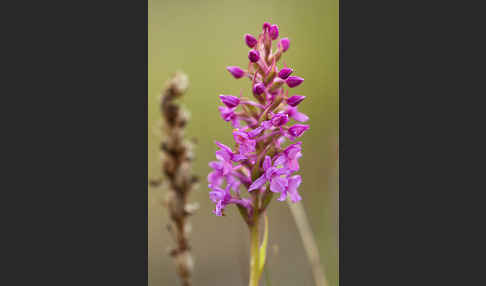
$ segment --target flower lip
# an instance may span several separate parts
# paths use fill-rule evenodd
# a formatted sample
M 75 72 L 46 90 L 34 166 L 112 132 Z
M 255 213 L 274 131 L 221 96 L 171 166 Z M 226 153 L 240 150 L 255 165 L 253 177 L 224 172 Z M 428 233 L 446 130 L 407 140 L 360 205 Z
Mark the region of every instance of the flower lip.
M 271 120 L 272 125 L 277 127 L 285 125 L 289 120 L 288 115 L 283 113 L 278 113 L 274 115 Z
M 238 79 L 244 76 L 245 75 L 245 71 L 240 68 L 241 67 L 235 66 L 228 66 L 227 69 L 234 77 Z
M 248 56 L 248 57 L 251 62 L 256 62 L 260 59 L 260 55 L 259 55 L 258 51 L 254 50 L 250 50 Z
M 305 122 L 310 119 L 309 118 L 306 114 L 299 112 L 297 107 L 293 107 L 289 106 L 290 107 L 286 108 L 285 113 L 290 117 L 297 121 L 301 122 Z
M 245 34 L 245 42 L 248 46 L 248 47 L 252 48 L 256 46 L 257 42 L 257 40 L 253 35 L 249 34 Z
M 286 100 L 288 104 L 289 105 L 293 107 L 297 106 L 297 105 L 303 101 L 306 97 L 301 95 L 294 95 Z
M 279 71 L 278 76 L 283 79 L 284 79 L 284 80 L 288 78 L 289 76 L 293 71 L 291 68 L 283 68 Z
M 291 88 L 296 87 L 301 84 L 304 80 L 303 78 L 295 76 L 289 76 L 286 81 L 288 86 Z
M 239 105 L 240 101 L 241 100 L 237 97 L 230 95 L 221 95 L 219 96 L 224 105 L 225 104 L 228 108 L 233 108 Z
M 272 40 L 276 40 L 277 39 L 279 35 L 279 31 L 278 26 L 274 24 L 275 25 L 271 25 L 269 29 L 269 33 Z

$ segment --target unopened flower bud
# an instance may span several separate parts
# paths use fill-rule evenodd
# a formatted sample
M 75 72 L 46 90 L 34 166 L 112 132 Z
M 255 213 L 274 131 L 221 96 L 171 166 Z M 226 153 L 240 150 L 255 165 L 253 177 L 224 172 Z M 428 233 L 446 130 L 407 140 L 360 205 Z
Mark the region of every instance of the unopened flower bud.
M 257 44 L 257 40 L 253 35 L 249 34 L 245 34 L 245 41 L 248 46 L 248 47 L 252 48 Z
M 265 90 L 265 86 L 264 84 L 260 82 L 260 83 L 255 84 L 253 87 L 253 92 L 254 94 L 261 95 Z
M 220 95 L 220 98 L 223 103 L 224 104 L 229 108 L 233 108 L 239 105 L 240 101 L 241 100 L 237 97 L 230 95 Z
M 303 78 L 295 76 L 289 76 L 286 81 L 287 85 L 291 88 L 295 87 L 301 84 L 304 80 Z
M 289 76 L 293 71 L 291 68 L 283 68 L 283 69 L 279 71 L 278 76 L 282 79 L 287 79 Z
M 254 50 L 250 50 L 248 56 L 248 57 L 251 62 L 256 62 L 260 59 L 260 55 L 259 55 L 258 51 Z
M 283 52 L 286 52 L 288 49 L 290 45 L 290 40 L 287 38 L 283 38 L 280 40 L 280 44 L 282 47 Z
M 278 113 L 274 115 L 271 120 L 272 125 L 277 127 L 285 125 L 289 120 L 288 115 L 283 113 Z
M 264 22 L 263 27 L 263 29 L 264 31 L 270 28 L 271 26 L 268 22 Z
M 227 69 L 234 77 L 238 79 L 244 76 L 245 74 L 244 70 L 237 66 L 228 66 Z
M 277 25 L 271 25 L 269 29 L 269 34 L 272 40 L 276 40 L 278 38 L 279 34 L 279 30 Z
M 297 106 L 297 105 L 305 99 L 305 96 L 297 95 L 295 95 L 287 99 L 287 104 L 293 107 Z

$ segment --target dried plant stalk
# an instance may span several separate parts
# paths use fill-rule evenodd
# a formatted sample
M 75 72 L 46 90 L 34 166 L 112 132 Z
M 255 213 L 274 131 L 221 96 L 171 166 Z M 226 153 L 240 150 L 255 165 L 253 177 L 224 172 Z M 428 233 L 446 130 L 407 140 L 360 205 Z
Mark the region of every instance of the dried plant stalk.
M 184 139 L 184 128 L 189 118 L 188 112 L 182 108 L 175 100 L 181 97 L 187 89 L 188 85 L 188 78 L 184 73 L 178 72 L 168 81 L 165 89 L 162 94 L 161 101 L 161 110 L 165 125 L 163 129 L 166 135 L 163 140 L 161 145 L 161 149 L 164 154 L 162 168 L 167 179 L 169 191 L 165 202 L 169 212 L 170 222 L 168 226 L 168 230 L 172 235 L 176 243 L 176 247 L 171 250 L 170 253 L 174 260 L 177 272 L 182 281 L 182 285 L 187 286 L 191 286 L 191 275 L 193 268 L 193 262 L 188 241 L 188 236 L 190 229 L 190 225 L 188 221 L 188 216 L 192 214 L 196 207 L 189 205 L 187 199 L 188 195 L 195 187 L 198 178 L 192 174 L 191 163 L 193 159 L 192 143 Z

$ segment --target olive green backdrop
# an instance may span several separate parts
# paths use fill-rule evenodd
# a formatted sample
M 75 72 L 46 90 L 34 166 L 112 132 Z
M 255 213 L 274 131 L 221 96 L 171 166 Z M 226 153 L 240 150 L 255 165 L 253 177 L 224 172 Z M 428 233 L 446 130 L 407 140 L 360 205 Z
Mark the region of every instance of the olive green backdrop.
M 216 217 L 211 212 L 214 206 L 209 200 L 206 176 L 209 171 L 208 162 L 214 159 L 215 139 L 232 146 L 231 126 L 220 118 L 217 108 L 220 104 L 218 94 L 237 94 L 241 91 L 248 96 L 250 91 L 249 80 L 234 80 L 224 68 L 229 65 L 247 66 L 248 49 L 243 40 L 244 33 L 258 34 L 264 21 L 280 25 L 280 37 L 289 37 L 292 45 L 283 58 L 296 74 L 305 78 L 304 83 L 291 91 L 308 97 L 298 108 L 310 116 L 310 130 L 303 135 L 303 154 L 300 173 L 303 178 L 300 192 L 320 249 L 320 254 L 330 286 L 338 285 L 338 129 L 339 7 L 338 0 L 308 1 L 253 1 L 176 1 L 148 0 L 148 164 L 149 178 L 160 178 L 160 156 L 158 147 L 161 137 L 160 130 L 159 95 L 168 77 L 176 70 L 181 70 L 189 74 L 190 86 L 183 102 L 191 113 L 191 118 L 186 133 L 200 142 L 195 150 L 197 157 L 193 167 L 201 179 L 199 189 L 191 194 L 190 201 L 199 202 L 200 208 L 196 215 L 191 218 L 192 227 L 191 240 L 195 258 L 194 285 L 212 286 L 227 285 L 247 285 L 248 267 L 248 232 L 235 207 L 229 206 L 226 217 Z M 313 285 L 312 274 L 299 236 L 287 204 L 274 200 L 269 207 L 270 234 L 267 273 L 272 286 Z M 148 188 L 149 231 L 148 238 L 148 274 L 150 286 L 179 285 L 172 263 L 166 251 L 172 242 L 166 230 L 167 214 L 162 205 L 165 190 L 161 188 Z

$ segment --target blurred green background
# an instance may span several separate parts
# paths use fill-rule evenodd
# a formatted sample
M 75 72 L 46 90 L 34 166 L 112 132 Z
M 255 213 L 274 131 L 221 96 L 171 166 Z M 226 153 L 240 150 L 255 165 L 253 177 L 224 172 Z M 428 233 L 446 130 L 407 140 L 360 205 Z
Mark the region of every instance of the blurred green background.
M 198 190 L 191 194 L 190 200 L 200 204 L 200 209 L 191 219 L 192 226 L 191 241 L 195 258 L 194 285 L 247 285 L 249 234 L 234 205 L 228 208 L 226 217 L 216 217 L 211 212 L 215 205 L 209 201 L 206 177 L 209 171 L 208 162 L 215 159 L 215 139 L 233 147 L 230 124 L 222 120 L 217 109 L 220 104 L 218 94 L 239 94 L 240 90 L 246 95 L 250 95 L 250 85 L 247 79 L 234 80 L 224 68 L 229 65 L 247 66 L 248 47 L 244 44 L 243 35 L 249 33 L 257 36 L 264 21 L 277 24 L 280 29 L 280 37 L 290 37 L 291 45 L 283 59 L 294 71 L 295 75 L 305 78 L 304 84 L 290 91 L 307 96 L 306 100 L 299 105 L 299 110 L 310 116 L 308 123 L 312 127 L 303 136 L 303 156 L 300 161 L 303 180 L 300 190 L 307 213 L 318 243 L 320 254 L 330 286 L 338 286 L 338 87 L 339 75 L 338 28 L 339 0 L 305 1 L 274 0 L 270 1 L 176 1 L 148 0 L 148 166 L 149 178 L 159 178 L 161 167 L 158 146 L 161 139 L 159 103 L 160 92 L 173 72 L 181 70 L 188 74 L 191 85 L 182 102 L 191 111 L 191 119 L 187 128 L 187 135 L 197 138 L 196 157 L 193 168 L 201 180 Z M 312 275 L 299 235 L 287 204 L 274 200 L 268 209 L 270 226 L 268 262 L 266 266 L 273 286 L 313 285 Z M 166 189 L 149 187 L 148 194 L 148 249 L 149 286 L 179 285 L 172 262 L 166 251 L 173 244 L 165 228 L 168 218 L 162 203 Z M 266 285 L 263 278 L 260 285 Z

